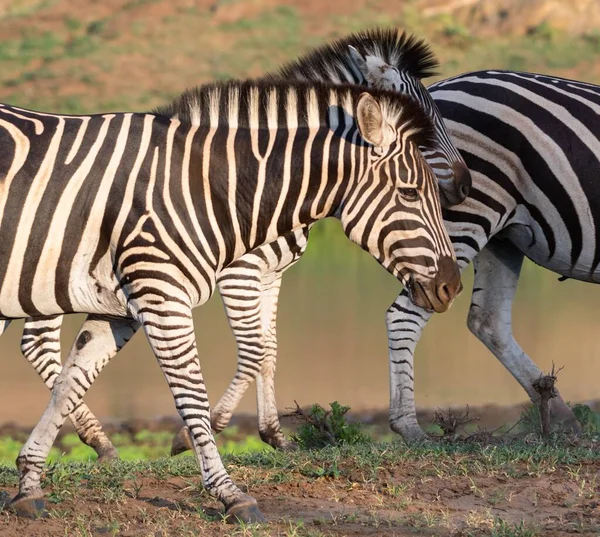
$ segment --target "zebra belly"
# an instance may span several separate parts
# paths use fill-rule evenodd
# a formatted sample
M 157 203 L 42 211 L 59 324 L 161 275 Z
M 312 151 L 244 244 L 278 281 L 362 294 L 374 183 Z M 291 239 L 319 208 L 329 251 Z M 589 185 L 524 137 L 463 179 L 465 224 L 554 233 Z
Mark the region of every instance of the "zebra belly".
M 572 244 L 570 238 L 558 235 L 555 238 L 555 250 L 551 252 L 545 236 L 540 227 L 534 221 L 528 225 L 512 224 L 497 235 L 501 238 L 505 238 L 511 241 L 525 256 L 538 265 L 566 277 L 592 283 L 600 283 L 600 270 L 592 265 L 593 256 L 588 252 L 583 252 L 574 263 L 572 259 Z
M 127 316 L 127 301 L 116 276 L 113 272 L 110 251 L 101 259 L 94 268 L 90 267 L 91 251 L 86 251 L 60 264 L 56 264 L 56 247 L 46 248 L 34 268 L 30 267 L 35 273 L 27 278 L 29 285 L 22 285 L 22 276 L 17 278 L 5 276 L 1 283 L 0 302 L 0 318 L 21 318 L 31 316 L 60 314 L 77 312 Z M 8 276 L 12 272 L 9 265 Z M 27 272 L 28 267 L 22 267 Z

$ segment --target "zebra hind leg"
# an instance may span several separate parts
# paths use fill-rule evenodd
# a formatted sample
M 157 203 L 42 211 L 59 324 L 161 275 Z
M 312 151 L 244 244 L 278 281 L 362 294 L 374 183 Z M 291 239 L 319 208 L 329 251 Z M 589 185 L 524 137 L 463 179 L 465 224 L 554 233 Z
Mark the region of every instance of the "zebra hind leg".
M 63 316 L 49 316 L 48 317 L 30 318 L 26 319 L 21 343 L 21 352 L 33 367 L 49 389 L 52 389 L 56 378 L 62 369 L 60 353 L 60 332 Z M 82 403 L 69 417 L 81 441 L 95 450 L 98 456 L 98 461 L 102 462 L 119 458 L 117 451 L 102 429 L 102 426 L 86 405 Z
M 103 368 L 122 346 L 133 336 L 139 325 L 133 319 L 116 318 L 108 319 L 90 316 L 82 326 L 63 369 L 55 380 L 49 405 L 20 452 L 16 462 L 19 473 L 19 492 L 10 504 L 10 508 L 20 516 L 31 517 L 44 515 L 43 496 L 41 485 L 41 477 L 46 459 L 66 416 L 70 415 L 78 408 L 85 394 Z
M 468 327 L 493 353 L 523 387 L 533 402 L 537 404 L 540 397 L 533 387 L 533 382 L 543 373 L 517 343 L 512 332 L 512 306 L 524 255 L 507 241 L 496 240 L 492 239 L 474 260 L 475 273 L 474 288 L 468 319 Z M 551 399 L 551 415 L 553 423 L 573 432 L 580 433 L 581 429 L 571 409 L 567 406 L 561 396 Z
M 272 277 L 262 284 L 261 301 L 261 309 L 264 343 L 264 357 L 262 367 L 256 379 L 256 385 L 259 435 L 264 442 L 275 448 L 283 450 L 292 450 L 296 448 L 295 444 L 286 438 L 281 428 L 277 408 L 275 394 L 275 374 L 277 354 L 277 344 L 276 325 L 277 309 L 282 277 L 281 273 L 274 273 Z

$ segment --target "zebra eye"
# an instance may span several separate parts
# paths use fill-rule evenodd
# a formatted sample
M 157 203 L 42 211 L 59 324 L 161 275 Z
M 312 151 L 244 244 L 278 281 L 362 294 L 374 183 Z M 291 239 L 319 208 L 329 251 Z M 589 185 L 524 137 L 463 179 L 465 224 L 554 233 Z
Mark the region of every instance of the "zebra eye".
M 420 196 L 418 190 L 415 188 L 400 188 L 400 193 L 403 198 L 408 201 L 414 202 L 419 200 Z

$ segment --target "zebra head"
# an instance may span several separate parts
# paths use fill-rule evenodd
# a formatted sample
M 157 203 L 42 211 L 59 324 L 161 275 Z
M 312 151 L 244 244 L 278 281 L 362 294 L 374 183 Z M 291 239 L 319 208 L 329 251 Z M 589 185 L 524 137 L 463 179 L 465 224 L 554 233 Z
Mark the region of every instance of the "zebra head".
M 404 282 L 414 303 L 423 308 L 440 312 L 446 311 L 462 288 L 453 247 L 443 224 L 437 179 L 418 146 L 432 143 L 435 135 L 431 121 L 416 101 L 404 97 L 401 107 L 397 95 L 387 92 L 377 92 L 375 97 L 369 93 L 362 93 L 356 107 L 355 118 L 358 131 L 366 144 L 366 166 L 342 200 L 339 210 L 339 218 L 348 237 L 370 253 L 391 273 Z
M 414 98 L 423 106 L 433 123 L 437 140 L 434 147 L 421 146 L 421 150 L 432 168 L 439 182 L 442 205 L 446 207 L 458 204 L 465 200 L 471 188 L 471 175 L 462 157 L 450 139 L 440 112 L 421 80 L 435 74 L 438 63 L 429 46 L 423 41 L 396 29 L 375 29 L 356 33 L 334 41 L 283 67 L 274 76 L 280 78 L 327 81 L 339 84 L 348 83 L 358 84 L 380 89 L 388 89 Z

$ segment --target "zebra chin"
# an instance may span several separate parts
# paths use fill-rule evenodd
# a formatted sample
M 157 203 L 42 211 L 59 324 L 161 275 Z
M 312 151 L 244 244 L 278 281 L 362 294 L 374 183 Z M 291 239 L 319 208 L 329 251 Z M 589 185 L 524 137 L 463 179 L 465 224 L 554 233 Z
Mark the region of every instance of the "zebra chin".
M 458 267 L 455 260 L 449 257 L 442 257 L 439 262 L 437 275 L 433 278 L 423 281 L 417 280 L 411 277 L 406 287 L 411 301 L 416 305 L 430 312 L 442 313 L 448 310 L 455 298 L 459 295 L 463 288 Z

